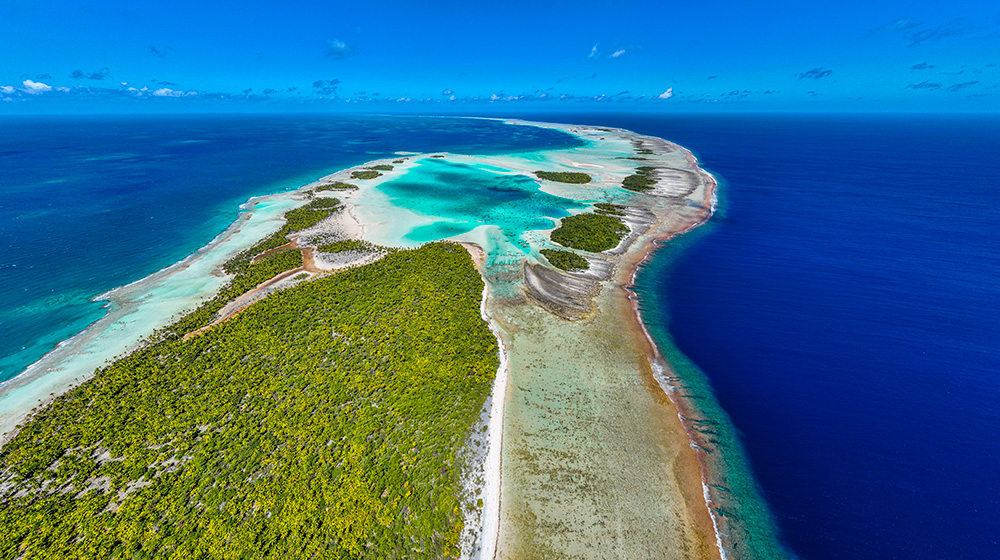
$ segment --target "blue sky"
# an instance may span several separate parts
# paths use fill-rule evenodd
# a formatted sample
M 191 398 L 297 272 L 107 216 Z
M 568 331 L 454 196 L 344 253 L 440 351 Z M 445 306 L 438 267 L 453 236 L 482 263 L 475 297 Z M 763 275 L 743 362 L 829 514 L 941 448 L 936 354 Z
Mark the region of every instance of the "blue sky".
M 0 0 L 0 114 L 98 112 L 261 111 L 465 112 L 582 110 L 631 111 L 838 111 L 997 112 L 1000 107 L 1000 3 L 964 0 L 920 2 L 849 0 L 838 4 L 795 1 L 616 2 L 458 2 L 197 2 L 188 0 L 127 2 Z

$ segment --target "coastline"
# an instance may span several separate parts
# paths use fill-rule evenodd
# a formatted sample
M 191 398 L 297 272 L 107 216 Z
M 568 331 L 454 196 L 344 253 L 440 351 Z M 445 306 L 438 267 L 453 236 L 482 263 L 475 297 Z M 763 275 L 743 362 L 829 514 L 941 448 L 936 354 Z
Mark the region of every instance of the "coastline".
M 600 307 L 601 328 L 618 329 L 627 354 L 623 359 L 632 363 L 635 376 L 626 379 L 629 398 L 641 399 L 639 416 L 618 418 L 602 436 L 611 441 L 636 430 L 644 432 L 643 452 L 659 447 L 643 458 L 656 479 L 644 480 L 641 472 L 631 473 L 632 478 L 616 478 L 619 490 L 632 486 L 634 497 L 657 514 L 675 516 L 679 519 L 673 533 L 666 529 L 658 536 L 657 547 L 672 540 L 685 543 L 682 555 L 674 551 L 675 557 L 726 557 L 719 524 L 706 483 L 709 467 L 695 448 L 696 434 L 685 420 L 685 403 L 677 399 L 663 372 L 672 370 L 642 320 L 634 288 L 637 272 L 656 250 L 657 244 L 682 234 L 706 222 L 714 208 L 716 181 L 700 168 L 691 152 L 664 140 L 615 129 L 504 120 L 512 124 L 560 129 L 583 139 L 582 130 L 591 134 L 595 143 L 601 129 L 630 142 L 638 141 L 661 147 L 663 153 L 680 152 L 688 166 L 702 178 L 703 199 L 693 207 L 663 202 L 657 222 L 611 251 L 617 270 L 594 298 L 595 309 Z M 536 346 L 528 353 L 519 341 L 527 332 L 525 317 L 551 326 L 551 334 L 578 327 L 580 323 L 565 324 L 565 320 L 546 313 L 497 280 L 498 274 L 487 274 L 488 248 L 497 244 L 485 231 L 474 231 L 455 238 L 481 247 L 482 259 L 477 265 L 485 281 L 481 314 L 498 340 L 501 360 L 494 386 L 486 435 L 489 445 L 484 467 L 484 501 L 478 558 L 509 557 L 518 558 L 559 551 L 580 551 L 583 544 L 601 544 L 601 540 L 592 541 L 563 538 L 558 550 L 546 544 L 523 556 L 527 526 L 518 517 L 527 510 L 509 495 L 511 478 L 503 473 L 524 465 L 523 458 L 512 458 L 506 433 L 524 428 L 511 425 L 518 420 L 507 415 L 509 405 L 524 385 L 514 386 L 527 369 L 524 359 L 545 356 L 562 334 L 530 342 Z M 134 286 L 147 286 L 146 282 L 172 275 L 237 235 L 244 224 L 258 214 L 252 199 L 247 212 L 210 244 L 189 257 L 149 277 L 104 294 L 114 297 Z M 355 236 L 380 241 L 399 234 L 397 230 L 384 231 L 383 225 L 371 222 L 371 209 L 359 215 L 359 207 L 350 203 L 361 196 L 355 191 L 343 194 L 347 200 L 345 213 L 356 222 Z M 581 157 L 564 155 L 577 150 L 553 150 L 558 164 L 606 175 L 604 182 L 614 179 L 631 164 L 622 163 L 620 168 L 576 161 Z M 345 177 L 352 170 L 389 161 L 388 157 L 340 171 L 293 191 L 260 199 L 286 200 L 288 209 L 305 202 L 300 195 L 313 186 Z M 623 536 L 632 529 L 619 527 L 607 533 L 618 550 L 648 550 L 636 538 Z M 364 194 L 371 196 L 371 186 L 392 179 L 409 169 L 410 158 L 439 157 L 431 154 L 407 154 L 408 163 L 365 186 Z M 512 156 L 463 157 L 449 155 L 449 161 L 472 162 L 499 161 L 510 168 Z M 270 232 L 260 227 L 257 238 L 247 234 L 245 241 L 224 251 L 226 259 Z M 542 191 L 575 194 L 581 189 L 559 185 L 544 185 Z M 652 492 L 672 504 L 648 502 L 638 494 Z M 620 522 L 647 511 L 629 512 L 626 508 L 618 510 Z M 86 379 L 75 379 L 53 392 L 58 395 Z M 512 479 L 522 492 L 531 487 L 522 480 Z M 553 494 L 570 493 L 575 481 Z M 15 434 L 10 430 L 8 435 L 0 437 L 0 447 Z M 611 373 L 618 364 L 601 362 Z M 122 351 L 129 352 L 140 343 L 141 338 Z M 593 549 L 585 555 L 601 554 L 602 549 Z M 621 453 L 616 449 L 602 447 L 604 452 Z M 615 476 L 613 463 L 606 476 Z M 650 527 L 661 524 L 659 519 L 653 519 Z M 92 324 L 94 329 L 109 316 Z M 708 539 L 714 540 L 714 546 L 707 546 Z M 21 381 L 27 385 L 34 378 Z M 579 398 L 576 391 L 569 398 Z
M 296 191 L 252 198 L 240 206 L 240 214 L 234 222 L 203 247 L 179 261 L 143 278 L 95 296 L 92 301 L 106 301 L 107 313 L 67 340 L 63 341 L 15 377 L 0 383 L 0 449 L 17 434 L 16 427 L 47 406 L 53 399 L 92 377 L 94 370 L 134 351 L 156 330 L 170 324 L 214 295 L 226 280 L 219 268 L 223 262 L 279 227 L 282 213 L 303 202 L 296 199 Z

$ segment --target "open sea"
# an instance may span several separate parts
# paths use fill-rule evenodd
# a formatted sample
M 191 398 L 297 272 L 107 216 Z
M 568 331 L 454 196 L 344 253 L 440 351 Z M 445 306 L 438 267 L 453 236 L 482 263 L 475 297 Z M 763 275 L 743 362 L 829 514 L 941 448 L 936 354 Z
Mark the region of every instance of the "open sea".
M 703 166 L 721 179 L 720 210 L 708 225 L 659 252 L 637 279 L 645 319 L 663 346 L 671 341 L 702 371 L 742 439 L 744 452 L 789 552 L 805 559 L 980 559 L 1000 556 L 1000 116 L 726 116 L 560 115 L 571 122 L 617 126 L 670 139 L 694 151 Z
M 705 116 L 524 114 L 528 119 L 621 127 L 673 140 L 694 151 L 721 183 L 719 211 L 708 225 L 664 247 L 637 277 L 644 318 L 668 356 L 676 349 L 706 392 L 712 392 L 735 428 L 737 464 L 747 464 L 770 511 L 740 512 L 775 524 L 790 554 L 807 559 L 882 558 L 989 558 L 1000 549 L 1000 156 L 1000 118 L 993 116 Z M 295 188 L 330 172 L 402 151 L 490 154 L 572 146 L 576 141 L 561 132 L 456 118 L 284 116 L 86 117 L 0 118 L 0 382 L 13 376 L 106 313 L 94 296 L 162 269 L 202 247 L 232 223 L 247 198 Z

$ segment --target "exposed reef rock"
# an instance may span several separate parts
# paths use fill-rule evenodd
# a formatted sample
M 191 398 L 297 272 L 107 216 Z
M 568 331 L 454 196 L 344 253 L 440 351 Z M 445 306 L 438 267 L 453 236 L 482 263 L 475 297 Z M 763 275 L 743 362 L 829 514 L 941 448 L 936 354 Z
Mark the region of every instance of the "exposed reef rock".
M 628 235 L 621 241 L 617 247 L 606 252 L 611 255 L 619 255 L 624 254 L 635 240 L 640 236 L 647 232 L 651 226 L 657 222 L 657 217 L 653 212 L 646 208 L 634 207 L 628 207 L 625 212 L 625 216 L 622 218 L 628 226 L 630 231 Z
M 701 179 L 696 172 L 681 169 L 667 168 L 659 168 L 652 172 L 652 178 L 658 181 L 652 190 L 647 193 L 651 195 L 670 198 L 682 198 L 690 196 L 701 183 Z
M 585 278 L 566 275 L 541 265 L 526 263 L 524 267 L 524 275 L 526 291 L 530 299 L 545 309 L 558 316 L 571 321 L 579 320 L 591 312 L 592 300 L 600 288 L 597 282 Z

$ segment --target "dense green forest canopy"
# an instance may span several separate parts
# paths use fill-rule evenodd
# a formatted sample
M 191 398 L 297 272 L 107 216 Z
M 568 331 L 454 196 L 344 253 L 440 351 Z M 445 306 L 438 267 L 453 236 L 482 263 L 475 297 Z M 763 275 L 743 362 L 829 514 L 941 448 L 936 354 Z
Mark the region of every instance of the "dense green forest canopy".
M 559 249 L 543 249 L 539 251 L 553 266 L 571 272 L 583 271 L 589 269 L 589 264 L 587 260 L 581 256 L 573 252 Z
M 559 172 L 537 171 L 535 173 L 539 178 L 552 181 L 567 183 L 582 184 L 591 182 L 591 176 L 585 173 L 573 172 Z
M 339 240 L 319 245 L 316 249 L 322 252 L 337 253 L 351 251 L 374 251 L 382 249 L 382 248 L 364 240 L 346 239 L 344 240 Z
M 320 192 L 330 190 L 351 190 L 358 189 L 358 186 L 356 185 L 344 182 L 336 182 L 318 186 L 314 189 L 312 189 L 316 192 Z
M 379 171 L 372 169 L 365 170 L 359 170 L 351 172 L 351 177 L 355 179 L 360 179 L 364 180 L 369 179 L 373 179 L 382 175 Z
M 551 240 L 566 247 L 593 252 L 605 251 L 616 247 L 627 234 L 629 230 L 628 226 L 618 217 L 604 214 L 584 213 L 563 218 L 559 227 L 551 233 Z
M 95 377 L 62 396 L 28 422 L 0 454 L 0 558 L 440 558 L 455 555 L 465 502 L 460 494 L 460 452 L 488 394 L 498 363 L 496 341 L 479 314 L 483 284 L 466 251 L 456 244 L 435 243 L 413 250 L 392 252 L 377 262 L 299 284 L 266 298 L 196 338 L 162 337 L 97 373 Z M 288 250 L 268 257 L 276 259 L 300 253 Z

